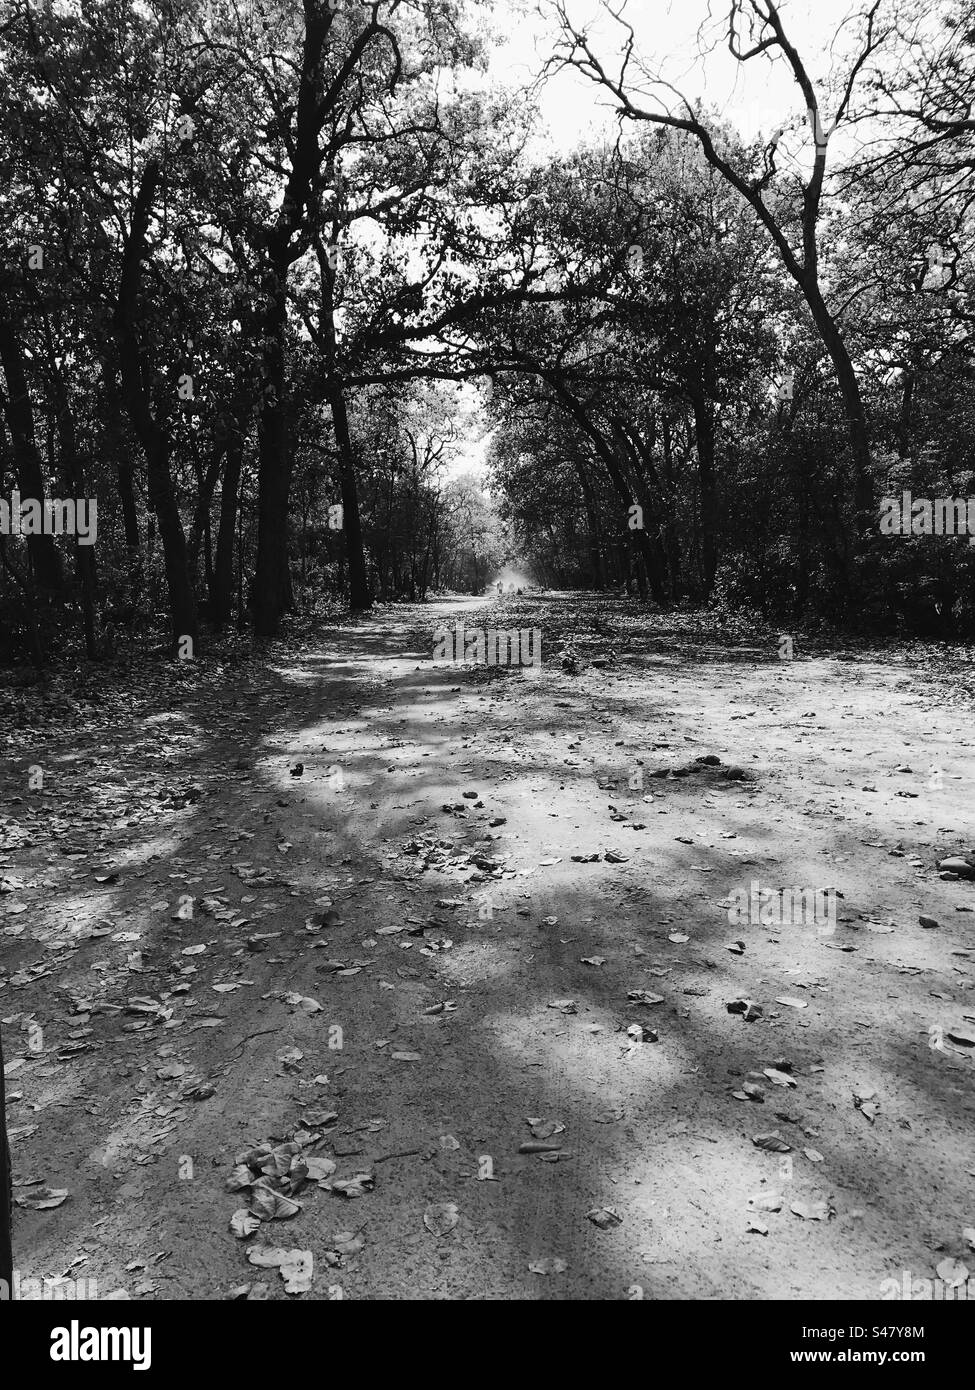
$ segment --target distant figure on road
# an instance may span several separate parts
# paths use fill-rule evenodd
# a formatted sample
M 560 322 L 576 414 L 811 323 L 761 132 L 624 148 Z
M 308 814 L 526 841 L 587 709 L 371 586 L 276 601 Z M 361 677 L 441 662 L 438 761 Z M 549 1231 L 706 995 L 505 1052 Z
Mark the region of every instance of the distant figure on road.
M 500 597 L 503 593 L 503 584 L 500 580 L 497 585 L 497 592 Z

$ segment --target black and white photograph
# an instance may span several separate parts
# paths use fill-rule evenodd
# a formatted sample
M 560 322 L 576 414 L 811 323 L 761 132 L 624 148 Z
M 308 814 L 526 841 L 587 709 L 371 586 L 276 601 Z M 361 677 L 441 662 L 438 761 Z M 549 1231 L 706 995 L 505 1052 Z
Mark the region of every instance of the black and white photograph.
M 624 1315 L 655 1361 L 681 1345 L 686 1367 L 786 1374 L 798 1363 L 932 1366 L 975 1302 L 975 9 L 972 0 L 0 0 L 0 1298 L 5 1326 L 55 1376 L 179 1367 L 194 1322 L 166 1318 L 165 1305 L 208 1305 L 199 1372 L 253 1375 L 283 1335 L 370 1336 L 352 1305 L 371 1302 L 656 1303 L 687 1306 Z M 253 1303 L 348 1305 L 323 1313 L 246 1312 Z M 550 1336 L 562 1351 L 601 1332 L 566 1329 Z

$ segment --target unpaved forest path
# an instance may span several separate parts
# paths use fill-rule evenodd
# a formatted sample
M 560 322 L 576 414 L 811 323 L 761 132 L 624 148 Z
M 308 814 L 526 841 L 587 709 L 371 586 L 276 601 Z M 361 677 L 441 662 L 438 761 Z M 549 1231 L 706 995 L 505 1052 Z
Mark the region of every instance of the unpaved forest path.
M 277 1270 L 247 1263 L 248 1245 L 308 1249 L 316 1260 L 309 1298 L 678 1298 L 880 1297 L 882 1281 L 966 1256 L 963 1228 L 975 1226 L 972 1046 L 932 1042 L 932 1027 L 975 1036 L 975 883 L 940 881 L 936 859 L 975 847 L 973 667 L 911 655 L 777 659 L 776 643 L 632 613 L 626 602 L 560 597 L 393 608 L 183 690 L 148 690 L 136 709 L 106 698 L 61 732 L 24 718 L 3 762 L 1 996 L 16 1192 L 29 1200 L 38 1180 L 71 1196 L 53 1210 L 16 1210 L 14 1260 L 23 1275 L 97 1278 L 100 1296 L 220 1298 L 254 1280 L 270 1298 L 288 1298 Z M 248 1194 L 224 1189 L 238 1152 L 297 1132 L 311 1155 L 334 1158 L 338 1181 L 371 1171 L 376 1186 L 355 1199 L 307 1186 L 300 1214 L 238 1241 L 227 1225 Z M 473 671 L 430 663 L 433 629 L 446 622 L 495 624 L 543 630 L 547 657 L 539 673 Z M 729 925 L 726 895 L 756 878 L 767 886 L 841 889 L 838 930 Z M 558 1161 L 517 1151 L 532 1136 L 527 1117 L 564 1124 Z M 458 1222 L 444 1235 L 426 1229 L 423 1213 L 439 1203 L 456 1205 Z M 791 1147 L 791 1167 L 752 1139 L 775 1129 Z M 567 675 L 557 653 L 573 632 L 583 670 Z M 752 1024 L 725 1007 L 740 996 L 764 1006 Z M 755 1211 L 750 1196 L 779 1192 L 781 1211 Z M 636 1047 L 622 1030 L 637 1022 L 659 1038 Z M 623 1220 L 602 1230 L 586 1215 L 610 1207 Z M 734 1098 L 743 1083 L 761 1086 L 763 1102 Z M 28 767 L 44 768 L 44 791 L 28 790 Z M 628 1001 L 631 989 L 664 996 L 655 1006 Z M 689 775 L 655 779 L 651 771 L 692 765 Z M 329 904 L 340 920 L 315 930 Z

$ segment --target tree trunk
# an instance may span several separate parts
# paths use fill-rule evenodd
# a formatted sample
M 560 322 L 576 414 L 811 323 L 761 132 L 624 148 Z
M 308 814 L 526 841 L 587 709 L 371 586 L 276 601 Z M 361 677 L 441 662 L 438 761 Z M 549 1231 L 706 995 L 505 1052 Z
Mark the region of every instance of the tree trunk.
M 103 366 L 102 380 L 106 398 L 106 436 L 111 456 L 115 459 L 117 485 L 121 507 L 125 542 L 128 558 L 128 578 L 131 589 L 131 600 L 135 602 L 142 580 L 142 542 L 134 486 L 134 470 L 127 448 L 118 387 L 118 371 L 117 356 L 109 349 L 109 359 Z
M 349 571 L 349 593 L 350 607 L 355 611 L 365 611 L 373 605 L 366 568 L 358 495 L 358 483 L 345 399 L 342 384 L 333 374 L 329 386 L 329 395 L 340 458 L 340 481 L 343 512 L 343 526 Z
M 590 480 L 580 459 L 576 456 L 574 463 L 583 496 L 586 513 L 589 557 L 593 589 L 601 592 L 605 587 L 605 576 L 601 549 L 600 532 L 596 502 Z
M 157 517 L 163 553 L 171 613 L 173 645 L 178 648 L 184 639 L 189 638 L 193 657 L 199 655 L 199 631 L 195 597 L 190 580 L 187 551 L 180 513 L 173 490 L 170 470 L 168 441 L 161 434 L 149 447 L 147 455 L 150 503 Z
M 864 407 L 858 379 L 842 333 L 833 318 L 817 285 L 803 283 L 802 287 L 818 330 L 833 364 L 843 403 L 854 466 L 854 497 L 857 510 L 862 513 L 871 510 L 874 502 L 869 435 Z
M 125 540 L 129 561 L 129 578 L 134 590 L 138 588 L 141 578 L 142 567 L 141 560 L 142 542 L 133 482 L 133 467 L 131 463 L 119 462 L 117 469 L 117 484 L 120 498 Z
M 662 426 L 661 430 L 663 489 L 667 516 L 664 527 L 664 546 L 667 566 L 670 579 L 670 591 L 675 600 L 681 596 L 682 583 L 681 548 L 675 544 L 674 533 L 675 522 L 673 500 L 675 491 L 674 484 L 673 455 L 673 438 L 670 418 L 665 411 L 662 415 Z
M 316 245 L 321 291 L 321 308 L 319 316 L 319 345 L 324 357 L 326 373 L 326 390 L 332 413 L 339 459 L 344 532 L 349 571 L 349 598 L 352 611 L 364 611 L 372 606 L 372 598 L 366 567 L 359 504 L 357 475 L 343 384 L 338 361 L 338 349 L 334 321 L 335 269 L 326 249 L 319 239 Z
M 276 636 L 282 617 L 294 607 L 289 564 L 288 514 L 293 463 L 286 395 L 286 354 L 285 343 L 287 308 L 286 285 L 288 266 L 286 251 L 274 256 L 264 285 L 267 305 L 261 330 L 264 341 L 264 394 L 259 423 L 259 462 L 257 516 L 258 532 L 257 561 L 252 591 L 253 627 L 258 636 Z
M 318 139 L 338 100 L 342 86 L 374 37 L 382 30 L 375 17 L 354 42 L 338 79 L 323 101 L 323 55 L 333 24 L 345 24 L 338 4 L 306 0 L 303 7 L 304 32 L 293 123 L 294 140 L 290 150 L 291 167 L 279 212 L 262 236 L 263 288 L 266 308 L 259 320 L 258 333 L 264 340 L 263 358 L 265 393 L 259 428 L 258 546 L 252 597 L 254 631 L 261 636 L 275 636 L 282 616 L 294 607 L 289 561 L 288 513 L 293 466 L 286 389 L 287 278 L 291 263 L 303 252 L 295 249 L 294 235 L 303 230 L 324 156 Z
M 204 576 L 208 585 L 210 576 L 209 559 L 207 553 L 210 513 L 217 482 L 220 472 L 220 464 L 227 445 L 223 438 L 216 445 L 207 468 L 198 472 L 198 493 L 188 541 L 188 551 L 190 570 L 195 579 L 199 575 L 200 547 L 204 547 Z
M 225 458 L 221 495 L 219 526 L 212 589 L 210 593 L 212 617 L 216 626 L 221 627 L 230 621 L 233 609 L 234 585 L 233 556 L 244 443 L 241 436 L 235 434 L 229 441 Z
M 717 568 L 717 540 L 718 512 L 715 471 L 715 433 L 713 401 L 702 392 L 693 392 L 692 399 L 698 460 L 698 470 L 701 534 L 702 576 L 703 597 L 706 601 L 713 591 Z
M 794 599 L 794 617 L 800 619 L 804 616 L 808 603 L 810 567 L 809 506 L 807 479 L 804 470 L 798 469 L 796 483 L 798 493 L 798 547 L 796 589 Z
M 6 553 L 6 537 L 0 534 L 0 564 L 15 584 L 20 597 L 18 616 L 22 622 L 29 656 L 32 663 L 39 672 L 44 669 L 45 657 L 37 620 L 38 602 L 35 582 L 28 567 L 22 573 Z
M 22 346 L 13 325 L 5 315 L 0 315 L 0 357 L 7 383 L 5 410 L 11 434 L 19 488 L 22 498 L 38 500 L 44 515 L 45 490 L 42 464 L 35 437 L 33 411 L 26 378 Z M 37 583 L 42 588 L 59 593 L 63 588 L 64 580 L 60 554 L 52 535 L 26 535 L 25 540 Z
M 646 602 L 648 595 L 646 566 L 642 556 L 638 552 L 634 557 L 634 565 L 636 582 L 638 591 L 641 601 Z
M 190 578 L 186 543 L 170 470 L 170 444 L 167 435 L 153 416 L 144 381 L 144 362 L 137 329 L 141 263 L 146 251 L 146 235 L 152 203 L 161 173 L 155 160 L 148 161 L 133 210 L 131 228 L 125 244 L 115 322 L 120 348 L 119 358 L 122 397 L 135 432 L 146 455 L 150 506 L 157 516 L 163 551 L 170 606 L 173 649 L 189 638 L 194 656 L 199 654 L 199 634 L 195 598 Z
M 635 484 L 635 495 L 642 509 L 646 544 L 642 551 L 645 566 L 663 597 L 658 598 L 659 602 L 666 602 L 667 557 L 662 538 L 663 524 L 662 511 L 659 500 L 662 492 L 652 456 L 652 446 L 635 426 L 628 428 L 618 417 L 614 422 L 615 437 L 623 454 L 627 457 Z M 649 556 L 651 552 L 653 557 L 651 570 Z
M 78 450 L 74 419 L 64 378 L 57 363 L 52 341 L 48 333 L 48 362 L 58 435 L 60 446 L 62 475 L 75 498 L 80 499 L 87 491 L 85 473 Z M 97 637 L 96 612 L 97 579 L 93 545 L 81 545 L 77 535 L 74 541 L 76 571 L 80 588 L 83 628 L 86 654 L 90 660 L 97 660 L 101 654 Z

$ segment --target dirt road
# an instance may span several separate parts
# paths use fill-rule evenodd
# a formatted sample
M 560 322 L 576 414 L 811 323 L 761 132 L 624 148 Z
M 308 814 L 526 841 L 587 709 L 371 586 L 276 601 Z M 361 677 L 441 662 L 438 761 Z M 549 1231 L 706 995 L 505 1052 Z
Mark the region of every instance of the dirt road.
M 970 679 L 907 659 L 822 653 L 781 662 L 775 640 L 631 614 L 626 602 L 561 597 L 394 608 L 248 665 L 94 704 L 59 734 L 29 714 L 5 762 L 0 957 L 8 1103 L 17 1196 L 31 1202 L 41 1184 L 69 1195 L 55 1207 L 17 1209 L 14 1258 L 23 1277 L 95 1278 L 100 1296 L 224 1298 L 244 1284 L 271 1298 L 881 1298 L 883 1282 L 975 1255 L 962 1231 L 975 1226 L 973 1126 L 975 883 L 939 879 L 938 858 L 975 847 L 975 746 Z M 238 1240 L 227 1225 L 249 1192 L 225 1190 L 238 1153 L 296 1135 L 301 1154 L 333 1160 L 311 1171 L 356 1191 L 305 1186 L 299 1213 Z M 499 624 L 542 628 L 546 653 L 540 670 L 489 671 L 431 663 L 434 628 Z M 835 932 L 810 924 L 730 923 L 729 895 L 752 884 L 840 890 Z M 277 1269 L 248 1264 L 250 1245 L 312 1252 L 310 1291 L 288 1295 Z M 761 1007 L 753 1022 L 726 1007 L 740 998 Z M 775 1132 L 787 1152 L 759 1148 L 754 1137 Z

